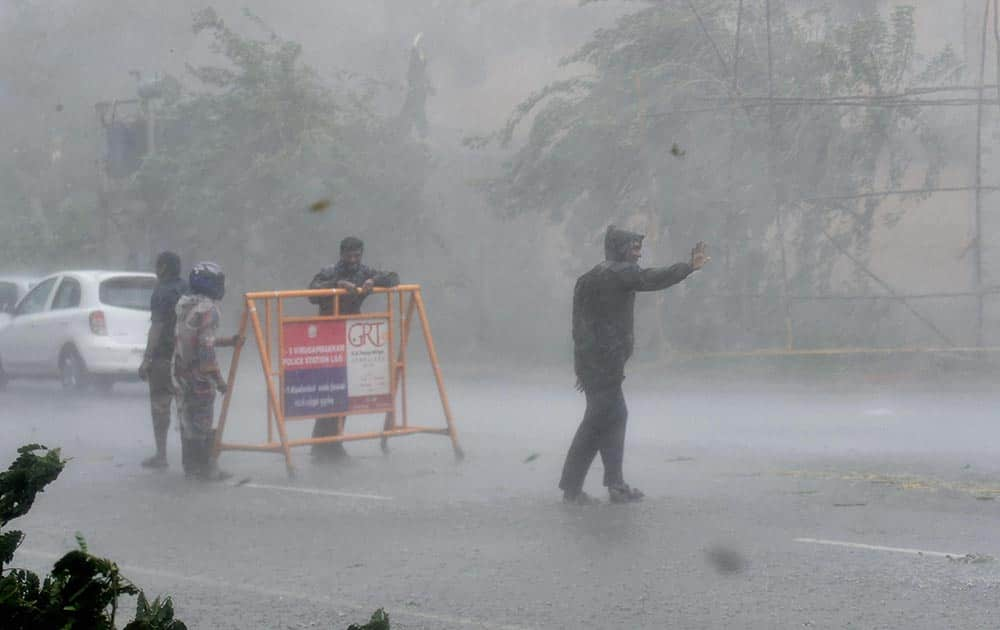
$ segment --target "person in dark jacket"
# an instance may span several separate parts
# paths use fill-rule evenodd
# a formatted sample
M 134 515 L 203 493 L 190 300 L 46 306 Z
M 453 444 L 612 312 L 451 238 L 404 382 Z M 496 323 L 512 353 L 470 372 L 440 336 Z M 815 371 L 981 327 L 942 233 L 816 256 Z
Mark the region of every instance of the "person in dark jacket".
M 585 414 L 568 451 L 559 486 L 567 503 L 589 504 L 597 501 L 583 491 L 585 477 L 596 454 L 600 452 L 604 467 L 604 485 L 608 488 L 610 501 L 617 503 L 640 501 L 644 494 L 626 484 L 623 475 L 623 459 L 627 412 L 622 390 L 625 364 L 632 354 L 634 343 L 634 301 L 636 291 L 658 291 L 677 284 L 709 261 L 706 245 L 700 241 L 693 249 L 689 263 L 678 263 L 669 267 L 644 269 L 638 266 L 644 236 L 616 228 L 613 224 L 607 230 L 605 237 L 605 260 L 583 275 L 576 282 L 573 301 L 573 321 L 574 361 L 578 387 L 585 393 L 587 404 Z
M 309 285 L 309 289 L 328 289 L 335 288 L 348 290 L 348 294 L 339 296 L 339 315 L 359 314 L 363 303 L 374 287 L 393 287 L 399 285 L 399 276 L 394 272 L 383 272 L 368 267 L 362 264 L 364 242 L 355 237 L 347 237 L 340 242 L 340 260 L 333 266 L 324 267 L 313 279 Z M 316 418 L 312 434 L 313 438 L 340 435 L 340 416 Z M 347 456 L 342 443 L 313 444 L 312 455 L 316 460 L 331 460 Z M 310 297 L 310 302 L 319 305 L 319 315 L 324 316 L 335 315 L 335 299 L 331 297 Z
M 148 381 L 152 421 L 156 450 L 155 454 L 142 462 L 142 467 L 158 469 L 167 467 L 166 445 L 171 418 L 171 405 L 174 395 L 172 383 L 171 365 L 175 344 L 176 303 L 188 290 L 187 284 L 180 278 L 181 262 L 177 254 L 166 250 L 158 256 L 156 262 L 157 283 L 151 298 L 151 324 L 148 334 L 145 354 L 139 370 L 139 376 L 144 381 Z

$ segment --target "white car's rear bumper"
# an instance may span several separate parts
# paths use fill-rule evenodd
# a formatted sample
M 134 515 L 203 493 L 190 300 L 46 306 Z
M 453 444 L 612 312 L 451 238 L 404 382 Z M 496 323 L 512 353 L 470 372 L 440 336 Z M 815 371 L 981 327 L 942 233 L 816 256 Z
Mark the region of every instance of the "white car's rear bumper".
M 91 374 L 128 377 L 137 377 L 138 369 L 142 361 L 145 350 L 145 345 L 117 343 L 112 337 L 100 337 L 94 336 L 78 347 L 80 354 L 84 361 L 88 370 Z

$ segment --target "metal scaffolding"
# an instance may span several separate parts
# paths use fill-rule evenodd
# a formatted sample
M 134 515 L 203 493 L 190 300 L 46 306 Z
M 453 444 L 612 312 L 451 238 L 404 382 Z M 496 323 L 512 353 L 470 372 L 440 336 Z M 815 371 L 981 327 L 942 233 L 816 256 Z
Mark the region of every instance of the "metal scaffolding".
M 785 347 L 743 352 L 718 352 L 687 356 L 753 356 L 919 352 L 988 352 L 1000 350 L 986 345 L 984 337 L 984 297 L 1000 293 L 1000 287 L 984 287 L 982 245 L 984 193 L 1000 191 L 1000 185 L 984 183 L 982 175 L 984 110 L 986 106 L 1000 106 L 1000 0 L 983 0 L 983 8 L 977 82 L 973 85 L 917 87 L 890 94 L 817 96 L 778 96 L 775 91 L 772 33 L 772 0 L 762 0 L 766 28 L 767 96 L 747 96 L 739 92 L 742 25 L 744 16 L 744 0 L 736 0 L 736 28 L 731 71 L 731 89 L 729 95 L 712 99 L 714 104 L 701 109 L 656 113 L 660 116 L 727 110 L 748 112 L 766 108 L 768 121 L 768 168 L 775 208 L 774 222 L 780 253 L 780 291 L 778 295 L 750 293 L 704 296 L 716 298 L 742 297 L 780 299 L 784 317 Z M 777 107 L 845 107 L 868 108 L 929 107 L 976 107 L 976 122 L 973 184 L 966 186 L 946 186 L 915 189 L 896 189 L 801 199 L 797 203 L 821 204 L 904 195 L 929 195 L 937 193 L 974 192 L 973 234 L 968 248 L 973 258 L 973 291 L 927 293 L 910 295 L 897 291 L 824 229 L 822 234 L 836 250 L 886 292 L 878 295 L 794 295 L 789 291 L 784 212 L 788 202 L 777 168 L 779 137 L 775 114 Z M 893 300 L 903 305 L 944 346 L 921 348 L 796 348 L 794 335 L 795 327 L 791 303 L 817 300 Z M 930 298 L 969 298 L 976 298 L 975 345 L 961 347 L 912 301 Z M 986 64 L 989 32 L 992 24 L 996 53 L 996 83 L 986 83 Z M 728 75 L 730 69 L 694 3 L 689 0 L 688 5 Z

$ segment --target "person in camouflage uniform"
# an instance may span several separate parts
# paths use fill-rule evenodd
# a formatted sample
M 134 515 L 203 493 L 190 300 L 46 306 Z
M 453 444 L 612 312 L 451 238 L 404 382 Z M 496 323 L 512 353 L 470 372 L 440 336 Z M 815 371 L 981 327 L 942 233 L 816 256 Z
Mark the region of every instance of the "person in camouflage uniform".
M 363 303 L 374 287 L 393 287 L 399 285 L 399 276 L 394 272 L 384 272 L 367 267 L 361 263 L 364 247 L 363 241 L 355 237 L 347 237 L 340 242 L 340 260 L 334 265 L 325 267 L 314 277 L 309 286 L 310 289 L 325 289 L 336 288 L 348 290 L 349 294 L 340 296 L 339 314 L 344 315 L 359 314 Z M 313 458 L 320 461 L 342 458 L 347 455 L 342 443 L 313 444 L 312 453 Z M 339 435 L 340 416 L 316 418 L 312 435 L 313 438 Z M 335 315 L 334 297 L 310 297 L 310 302 L 319 305 L 319 315 L 324 316 Z
M 642 492 L 626 484 L 623 475 L 624 440 L 628 413 L 622 390 L 625 364 L 632 355 L 634 343 L 634 304 L 636 292 L 658 291 L 679 283 L 710 260 L 704 243 L 699 242 L 692 251 L 690 261 L 661 268 L 641 268 L 639 264 L 643 235 L 619 229 L 612 225 L 606 230 L 604 246 L 606 259 L 579 278 L 574 289 L 572 331 L 575 369 L 578 386 L 586 395 L 586 411 L 568 451 L 559 485 L 565 502 L 584 505 L 597 502 L 583 491 L 584 480 L 595 456 L 600 453 L 604 467 L 604 483 L 612 503 L 638 502 L 644 496 Z
M 216 263 L 204 262 L 193 266 L 189 279 L 190 293 L 179 300 L 176 307 L 176 342 L 173 371 L 182 444 L 182 463 L 186 475 L 209 481 L 225 480 L 230 475 L 218 469 L 212 454 L 215 438 L 213 419 L 216 392 L 225 393 L 228 387 L 218 365 L 215 350 L 217 346 L 233 346 L 241 341 L 238 335 L 218 340 L 215 336 L 222 316 L 218 303 L 223 297 L 225 289 L 225 278 L 221 268 Z
M 144 468 L 162 469 L 168 466 L 166 451 L 167 439 L 171 416 L 171 404 L 174 397 L 171 372 L 171 366 L 174 349 L 176 315 L 175 308 L 178 301 L 187 291 L 187 284 L 180 278 L 181 262 L 176 253 L 166 251 L 157 256 L 156 266 L 157 284 L 151 298 L 151 325 L 148 333 L 146 349 L 139 371 L 139 378 L 149 383 L 149 392 L 156 453 L 142 462 Z

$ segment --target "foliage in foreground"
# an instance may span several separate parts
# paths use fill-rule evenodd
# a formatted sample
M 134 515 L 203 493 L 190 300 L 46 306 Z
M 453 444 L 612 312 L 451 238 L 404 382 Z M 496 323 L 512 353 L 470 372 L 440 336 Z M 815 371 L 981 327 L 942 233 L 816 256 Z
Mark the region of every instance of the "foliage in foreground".
M 136 616 L 123 630 L 186 630 L 187 626 L 175 617 L 171 597 L 157 597 L 150 601 L 142 590 L 122 575 L 116 562 L 90 554 L 85 540 L 77 533 L 78 549 L 69 552 L 56 561 L 49 575 L 42 578 L 30 570 L 7 567 L 24 538 L 23 531 L 5 529 L 9 521 L 27 514 L 39 493 L 61 473 L 67 461 L 60 457 L 60 451 L 31 443 L 18 449 L 18 457 L 0 477 L 0 620 L 4 629 L 13 630 L 43 628 L 84 628 L 88 630 L 114 630 L 119 597 L 126 595 L 137 596 Z M 389 616 L 379 608 L 365 625 L 352 624 L 347 630 L 389 630 Z
M 389 616 L 384 610 L 380 608 L 373 613 L 368 623 L 363 625 L 351 624 L 347 630 L 390 630 Z
M 77 535 L 78 549 L 69 552 L 55 562 L 49 575 L 42 577 L 26 569 L 7 567 L 24 538 L 23 531 L 5 529 L 9 521 L 27 514 L 38 493 L 58 477 L 67 462 L 60 457 L 59 449 L 50 450 L 38 444 L 29 444 L 18 449 L 18 457 L 0 477 L 0 602 L 0 617 L 5 628 L 92 628 L 96 630 L 114 629 L 119 597 L 123 595 L 138 595 L 137 617 L 125 626 L 125 630 L 185 630 L 185 624 L 174 618 L 171 598 L 156 598 L 150 603 L 142 591 L 122 575 L 115 562 L 90 554 L 83 537 Z

